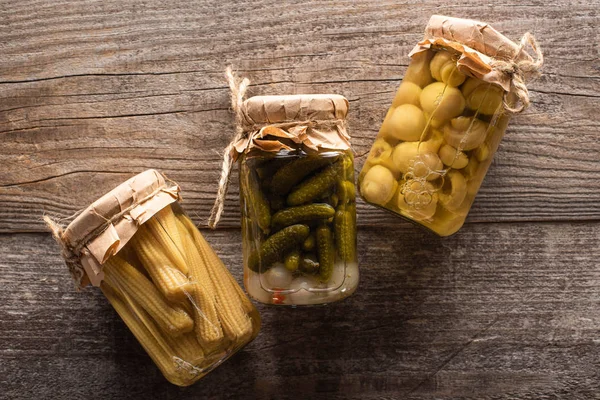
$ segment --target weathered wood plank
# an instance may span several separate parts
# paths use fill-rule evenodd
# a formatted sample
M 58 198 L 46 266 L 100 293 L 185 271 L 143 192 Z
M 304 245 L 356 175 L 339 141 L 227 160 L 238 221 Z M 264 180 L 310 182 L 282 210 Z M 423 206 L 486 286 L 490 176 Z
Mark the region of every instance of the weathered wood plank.
M 357 153 L 367 151 L 408 63 L 406 54 L 421 35 L 430 14 L 441 13 L 484 19 L 516 40 L 527 29 L 536 34 L 546 54 L 545 76 L 530 85 L 534 105 L 526 114 L 515 117 L 476 202 L 469 221 L 596 220 L 600 218 L 600 145 L 598 141 L 600 76 L 598 67 L 599 1 L 567 4 L 563 1 L 489 5 L 484 2 L 459 2 L 451 6 L 436 2 L 403 4 L 364 1 L 288 3 L 270 1 L 225 3 L 213 1 L 130 2 L 34 1 L 0 2 L 0 54 L 0 232 L 42 231 L 41 212 L 60 217 L 71 214 L 132 174 L 151 167 L 161 169 L 184 186 L 188 209 L 206 222 L 216 187 L 221 152 L 232 132 L 223 68 L 231 62 L 254 82 L 249 94 L 327 92 L 344 93 L 351 102 L 350 124 Z M 382 211 L 360 205 L 361 224 L 402 225 Z M 237 184 L 232 185 L 223 226 L 238 226 Z M 259 10 L 274 10 L 270 15 Z
M 333 398 L 337 399 L 460 398 L 494 399 L 593 398 L 600 392 L 599 298 L 600 294 L 600 223 L 570 223 L 472 224 L 451 238 L 440 239 L 409 226 L 396 227 L 391 232 L 378 229 L 359 230 L 359 249 L 362 278 L 358 292 L 343 302 L 322 307 L 283 310 L 259 306 L 264 321 L 260 336 L 243 351 L 192 388 L 179 389 L 167 383 L 98 292 L 93 289 L 75 293 L 51 237 L 44 234 L 0 235 L 0 374 L 0 392 L 10 399 L 47 398 L 220 398 Z M 237 230 L 205 231 L 205 235 L 240 280 L 239 235 Z

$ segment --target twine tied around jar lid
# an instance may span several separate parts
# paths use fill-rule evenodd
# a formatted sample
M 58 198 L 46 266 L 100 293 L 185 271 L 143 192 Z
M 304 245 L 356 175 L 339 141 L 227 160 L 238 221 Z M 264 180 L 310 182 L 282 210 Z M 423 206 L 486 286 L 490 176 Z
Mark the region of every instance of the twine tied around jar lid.
M 208 224 L 213 230 L 217 225 L 224 210 L 224 203 L 233 164 L 241 154 L 256 149 L 264 152 L 275 153 L 282 150 L 291 151 L 299 147 L 309 152 L 324 149 L 344 151 L 350 149 L 350 137 L 347 132 L 347 123 L 345 118 L 348 110 L 348 102 L 343 96 L 318 94 L 313 95 L 257 96 L 244 100 L 245 94 L 250 82 L 247 78 L 240 79 L 235 76 L 230 66 L 226 70 L 226 77 L 231 91 L 231 104 L 235 117 L 235 135 L 225 149 L 216 198 L 210 214 Z
M 510 76 L 510 90 L 504 94 L 503 104 L 505 110 L 511 113 L 520 113 L 530 105 L 529 92 L 525 83 L 526 79 L 539 76 L 544 59 L 543 54 L 535 38 L 530 32 L 526 32 L 521 39 L 518 52 L 512 60 L 493 59 L 491 63 L 492 68 Z M 536 58 L 532 60 L 527 59 L 517 60 L 518 55 L 523 51 L 526 45 L 529 45 L 535 53 Z M 509 98 L 510 94 L 516 96 L 517 102 L 511 102 L 516 105 L 512 106 Z
M 77 212 L 73 221 L 64 229 L 62 224 L 44 214 L 43 219 L 61 249 L 61 254 L 78 289 L 86 286 L 90 283 L 97 287 L 104 278 L 102 269 L 105 262 L 124 247 L 137 231 L 140 226 L 162 209 L 172 203 L 181 199 L 179 185 L 155 170 L 146 170 L 124 182 L 94 202 L 86 208 Z
M 519 44 L 514 42 L 486 23 L 474 20 L 457 18 L 438 15 L 432 15 L 427 25 L 424 39 L 411 50 L 409 56 L 435 48 L 451 49 L 459 55 L 456 64 L 459 71 L 467 75 L 486 82 L 498 85 L 504 90 L 503 106 L 505 111 L 511 113 L 519 113 L 529 106 L 530 102 L 528 89 L 525 84 L 525 80 L 539 76 L 540 69 L 543 64 L 543 54 L 534 36 L 528 32 L 524 34 Z M 524 50 L 528 44 L 534 52 L 534 57 Z

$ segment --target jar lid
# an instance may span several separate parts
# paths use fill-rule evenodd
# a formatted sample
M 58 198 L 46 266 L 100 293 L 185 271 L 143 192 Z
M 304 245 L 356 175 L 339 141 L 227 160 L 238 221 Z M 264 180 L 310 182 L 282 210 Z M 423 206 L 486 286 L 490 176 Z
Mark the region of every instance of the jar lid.
M 149 169 L 127 180 L 94 202 L 80 213 L 61 233 L 58 239 L 63 248 L 63 254 L 78 286 L 86 286 L 89 281 L 94 285 L 98 286 L 103 278 L 102 265 L 106 260 L 123 248 L 135 233 L 140 225 L 144 223 L 160 210 L 179 199 L 180 188 L 176 183 L 168 182 L 162 174 L 155 170 Z
M 524 51 L 521 47 L 486 23 L 475 20 L 457 18 L 439 15 L 432 15 L 428 23 L 425 32 L 425 39 L 437 38 L 441 38 L 462 44 L 483 54 L 496 59 L 503 59 L 519 61 L 523 60 L 532 61 L 532 57 Z
M 258 124 L 283 123 L 287 122 L 308 120 L 312 121 L 317 120 L 342 120 L 346 118 L 349 104 L 347 99 L 343 96 L 334 94 L 301 94 L 297 95 L 263 96 L 255 96 L 248 99 L 242 104 L 242 110 L 246 124 L 252 126 Z

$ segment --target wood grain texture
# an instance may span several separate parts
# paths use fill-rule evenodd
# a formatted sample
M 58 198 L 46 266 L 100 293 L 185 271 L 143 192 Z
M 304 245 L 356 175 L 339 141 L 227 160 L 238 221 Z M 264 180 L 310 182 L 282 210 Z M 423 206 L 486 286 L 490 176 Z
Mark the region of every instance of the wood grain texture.
M 600 1 L 533 0 L 528 2 L 440 1 L 232 1 L 0 0 L 0 393 L 0 399 L 187 398 L 242 399 L 600 399 L 600 139 Z M 544 76 L 529 85 L 533 107 L 513 119 L 464 228 L 454 237 L 439 239 L 360 201 L 358 209 L 361 282 L 358 291 L 345 301 L 325 307 L 286 309 L 259 306 L 264 324 L 256 341 L 193 387 L 182 389 L 168 384 L 98 291 L 75 292 L 51 237 L 42 232 L 41 213 L 66 218 L 136 172 L 157 167 L 182 185 L 185 209 L 204 227 L 216 192 L 222 150 L 232 135 L 232 118 L 223 71 L 229 63 L 252 81 L 249 95 L 330 92 L 346 95 L 351 105 L 349 119 L 353 145 L 359 155 L 368 150 L 409 62 L 406 54 L 420 38 L 431 13 L 484 20 L 517 41 L 526 30 L 535 34 L 545 52 Z M 237 171 L 233 177 L 221 230 L 203 232 L 241 282 Z
M 253 81 L 248 94 L 331 92 L 344 94 L 351 102 L 350 123 L 354 147 L 360 155 L 368 150 L 408 63 L 407 53 L 420 38 L 430 14 L 440 13 L 486 20 L 516 41 L 528 29 L 537 36 L 546 56 L 543 77 L 530 85 L 533 107 L 524 114 L 514 118 L 474 206 L 468 222 L 543 220 L 598 220 L 600 216 L 600 143 L 598 139 L 600 96 L 599 46 L 600 1 L 535 1 L 522 4 L 461 1 L 451 5 L 442 2 L 350 1 L 321 2 L 245 1 L 232 3 L 212 1 L 57 1 L 27 0 L 18 2 L 0 1 L 0 190 L 0 232 L 42 231 L 41 213 L 63 216 L 72 214 L 132 174 L 151 167 L 158 168 L 183 185 L 188 209 L 205 222 L 216 191 L 221 152 L 232 135 L 231 117 L 223 71 L 229 63 Z M 399 220 L 362 203 L 359 208 L 362 225 L 386 224 L 397 226 Z M 223 227 L 239 225 L 236 176 L 227 200 Z
M 600 224 L 581 223 L 473 224 L 449 239 L 440 239 L 408 225 L 390 233 L 375 229 L 362 229 L 358 237 L 362 279 L 358 291 L 345 301 L 324 307 L 286 309 L 258 306 L 264 321 L 258 339 L 193 387 L 181 389 L 167 383 L 96 288 L 74 293 L 66 268 L 57 254 L 56 244 L 45 234 L 0 235 L 0 349 L 0 393 L 11 399 L 48 398 L 205 398 L 226 399 L 267 398 L 390 399 L 463 398 L 486 399 L 592 399 L 600 393 L 600 340 L 600 311 L 597 304 L 600 297 Z M 238 252 L 240 237 L 238 230 L 204 231 L 206 237 L 241 282 L 241 262 Z

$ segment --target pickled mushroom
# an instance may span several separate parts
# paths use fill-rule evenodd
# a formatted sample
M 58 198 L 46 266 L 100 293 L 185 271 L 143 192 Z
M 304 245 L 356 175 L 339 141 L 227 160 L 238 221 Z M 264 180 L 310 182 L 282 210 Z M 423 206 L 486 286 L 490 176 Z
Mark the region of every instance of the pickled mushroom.
M 409 66 L 404 77 L 403 82 L 412 82 L 422 88 L 430 84 L 433 80 L 430 70 L 429 63 L 434 54 L 430 51 L 423 51 L 425 52 L 420 52 L 413 55 Z
M 366 167 L 369 168 L 376 165 L 381 165 L 385 167 L 390 170 L 393 174 L 395 179 L 399 178 L 401 173 L 402 173 L 393 161 L 393 148 L 390 148 L 384 151 L 376 157 L 370 157 L 365 164 Z
M 474 118 L 461 116 L 451 120 L 450 124 L 446 124 L 444 127 L 444 140 L 450 145 L 461 150 L 471 150 L 476 148 L 482 144 L 485 141 L 488 129 L 488 124 L 480 120 Z
M 440 148 L 438 155 L 443 163 L 448 166 L 452 168 L 459 169 L 466 167 L 469 161 L 468 156 L 463 152 L 458 150 L 454 147 L 446 144 Z
M 431 61 L 430 66 L 431 75 L 439 82 L 443 82 L 453 87 L 456 87 L 462 84 L 467 77 L 459 71 L 451 53 L 447 51 L 438 51 Z
M 379 157 L 384 151 L 392 149 L 392 147 L 385 139 L 381 138 L 379 138 L 373 144 L 369 153 L 369 158 L 374 157 Z
M 441 138 L 435 137 L 428 141 L 422 142 L 404 142 L 400 143 L 393 149 L 392 160 L 395 167 L 400 173 L 407 173 L 410 167 L 417 155 L 429 152 L 436 153 L 442 142 Z
M 416 84 L 411 82 L 405 81 L 400 86 L 397 91 L 392 103 L 392 107 L 397 107 L 403 104 L 411 104 L 420 107 L 420 96 L 422 89 Z
M 420 101 L 423 111 L 431 115 L 431 118 L 440 121 L 445 121 L 462 114 L 465 107 L 465 100 L 460 90 L 449 86 L 441 82 L 434 82 L 423 89 L 420 97 Z
M 504 95 L 504 90 L 499 86 L 473 78 L 470 78 L 462 85 L 461 90 L 466 102 L 467 107 L 482 114 L 488 115 L 492 115 L 501 109 Z
M 417 154 L 412 164 L 412 176 L 416 178 L 424 178 L 429 181 L 434 180 L 440 177 L 441 171 L 443 167 L 443 163 L 442 162 L 436 153 L 430 152 L 425 152 L 423 153 Z
M 391 199 L 397 187 L 397 183 L 391 171 L 383 166 L 381 165 L 376 165 L 367 171 L 361 183 L 360 190 L 366 200 L 375 204 L 384 205 Z
M 387 127 L 387 131 L 392 138 L 404 141 L 415 141 L 419 140 L 426 126 L 426 120 L 424 114 L 417 106 L 410 104 L 404 104 L 397 107 L 390 116 L 389 124 Z
M 471 157 L 467 165 L 462 171 L 465 177 L 470 180 L 474 178 L 479 170 L 479 166 L 480 164 L 478 160 L 474 157 Z
M 444 178 L 444 184 L 442 188 L 442 191 L 439 196 L 440 203 L 448 210 L 453 211 L 459 207 L 465 199 L 467 191 L 467 183 L 465 177 L 460 172 L 453 170 L 449 170 Z
M 400 210 L 408 216 L 416 221 L 420 221 L 432 218 L 436 211 L 439 197 L 431 183 L 413 180 L 405 182 L 398 192 L 398 197 L 397 205 Z

